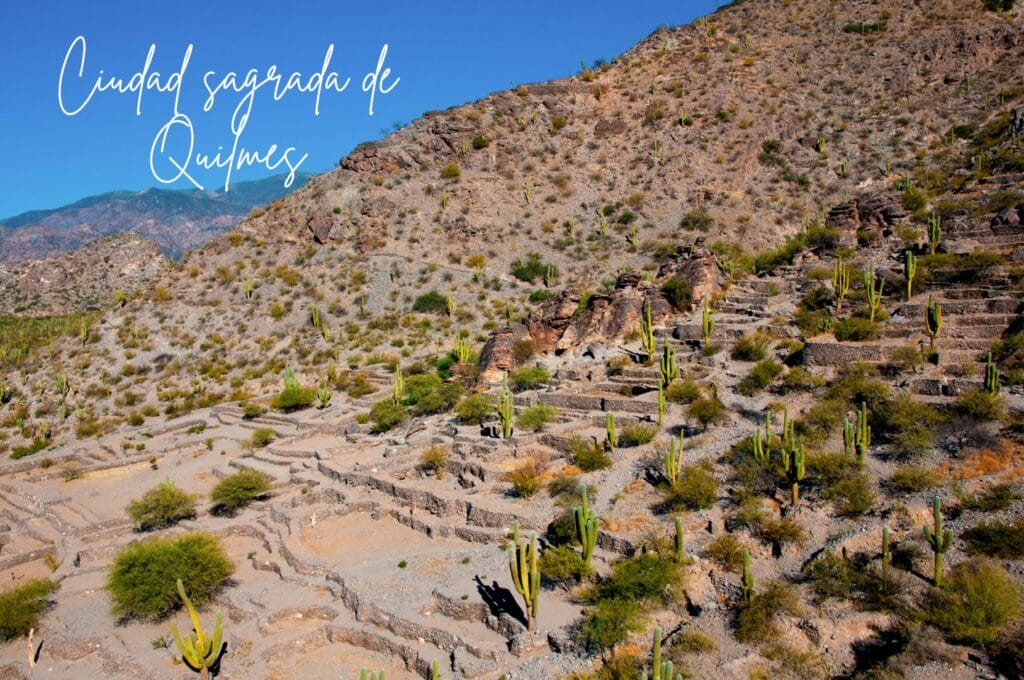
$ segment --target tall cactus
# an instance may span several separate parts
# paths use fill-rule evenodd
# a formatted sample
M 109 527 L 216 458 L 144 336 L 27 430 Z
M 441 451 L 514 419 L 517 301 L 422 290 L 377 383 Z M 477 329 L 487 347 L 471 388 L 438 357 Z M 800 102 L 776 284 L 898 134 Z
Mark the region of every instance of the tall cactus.
M 848 418 L 844 418 L 843 425 L 843 437 L 844 455 L 848 458 L 853 457 L 855 434 L 854 424 L 850 422 Z
M 582 555 L 585 568 L 589 572 L 593 551 L 595 547 L 598 534 L 598 521 L 593 511 L 589 508 L 586 485 L 581 486 L 581 506 L 574 507 L 573 512 L 574 525 L 576 537 L 582 548 Z
M 866 297 L 869 307 L 869 320 L 873 323 L 880 308 L 884 284 L 884 279 L 877 277 L 874 267 L 872 267 L 863 271 L 863 280 Z
M 784 445 L 786 441 L 792 439 L 794 432 L 795 422 L 790 419 L 788 412 L 788 406 L 784 408 L 784 414 L 782 431 L 780 435 Z
M 365 668 L 361 670 L 360 676 L 360 680 L 385 680 L 385 672 L 382 670 L 375 672 L 370 671 Z
M 882 534 L 882 540 L 881 567 L 883 579 L 888 576 L 889 566 L 891 562 L 892 556 L 890 549 L 890 533 L 888 527 L 883 527 Z
M 515 589 L 523 598 L 526 612 L 528 630 L 535 630 L 539 600 L 540 576 L 538 569 L 538 554 L 536 533 L 532 535 L 529 543 L 521 543 L 519 535 L 519 523 L 515 522 L 513 532 L 513 539 L 508 549 L 509 564 L 512 578 Z
M 928 223 L 928 228 L 929 250 L 930 254 L 934 255 L 941 241 L 941 217 L 933 213 L 929 216 Z
M 652 358 L 656 348 L 655 338 L 653 332 L 653 327 L 651 307 L 650 301 L 645 300 L 642 307 L 641 322 L 641 341 L 643 349 Z
M 748 548 L 743 548 L 742 553 L 742 558 L 743 566 L 741 582 L 742 594 L 744 600 L 748 603 L 753 600 L 755 583 L 754 576 L 750 567 L 750 557 Z
M 905 251 L 904 270 L 906 281 L 906 296 L 908 301 L 911 299 L 912 295 L 913 282 L 917 271 L 917 257 L 909 250 Z
M 124 307 L 127 302 L 127 296 L 124 290 L 118 288 L 115 292 L 114 299 L 115 305 L 119 307 Z
M 765 463 L 769 458 L 769 450 L 770 446 L 767 440 L 762 438 L 762 433 L 760 428 L 757 428 L 755 432 L 753 443 L 753 455 L 756 460 L 761 463 Z
M 658 415 L 657 423 L 659 427 L 662 425 L 665 412 L 667 406 L 664 387 L 659 382 L 657 399 Z
M 858 464 L 863 466 L 866 460 L 866 455 L 871 442 L 871 428 L 868 424 L 868 416 L 866 403 L 862 402 L 857 413 L 857 419 L 855 433 L 855 442 Z
M 1001 375 L 999 370 L 993 361 L 991 351 L 987 355 L 985 374 L 985 388 L 990 395 L 996 395 L 1000 390 L 1000 379 Z
M 55 376 L 55 381 L 58 392 L 60 396 L 60 402 L 63 403 L 70 391 L 70 384 L 65 374 L 62 373 Z
M 187 596 L 181 579 L 177 579 L 177 591 L 187 609 L 193 625 L 193 630 L 189 637 L 184 639 L 180 636 L 176 621 L 171 622 L 172 633 L 184 664 L 204 680 L 210 678 L 211 671 L 215 671 L 219 666 L 222 649 L 222 615 L 218 612 L 212 635 L 208 637 L 202 627 L 195 609 Z
M 502 430 L 502 438 L 507 440 L 511 438 L 513 430 L 514 410 L 514 405 L 513 396 L 508 384 L 508 375 L 506 372 L 503 379 L 502 389 L 497 406 L 498 414 Z
M 833 273 L 832 277 L 833 291 L 837 301 L 837 312 L 841 310 L 844 299 L 850 287 L 850 277 L 848 268 L 841 258 L 838 258 L 833 266 Z
M 770 410 L 766 410 L 764 415 L 765 429 L 765 442 L 767 445 L 770 441 L 772 436 L 772 419 Z
M 930 296 L 925 312 L 925 328 L 930 338 L 930 348 L 934 350 L 935 340 L 941 330 L 942 324 L 942 316 L 941 305 Z
M 452 291 L 449 291 L 446 298 L 446 311 L 448 316 L 450 317 L 454 316 L 455 310 L 456 308 L 454 295 Z
M 799 482 L 803 480 L 805 476 L 805 446 L 802 444 L 797 445 L 795 439 L 790 438 L 788 445 L 784 445 L 782 453 L 783 467 L 785 473 L 791 484 L 791 497 L 792 505 L 795 506 L 799 501 Z
M 321 380 L 320 386 L 316 393 L 316 397 L 319 403 L 319 408 L 324 409 L 329 406 L 333 396 L 333 392 L 326 377 Z
M 608 447 L 611 452 L 615 452 L 617 450 L 619 441 L 618 435 L 616 431 L 614 415 L 613 413 L 609 412 L 606 417 L 606 440 Z
M 250 301 L 253 296 L 253 284 L 251 279 L 246 279 L 244 286 L 243 294 L 246 301 Z
M 674 519 L 674 534 L 675 558 L 676 562 L 682 562 L 685 557 L 685 547 L 684 543 L 685 539 L 681 518 L 677 516 Z
M 394 372 L 392 391 L 392 399 L 395 404 L 400 404 L 406 395 L 405 383 L 403 374 L 400 365 L 396 364 Z
M 652 673 L 651 680 L 682 680 L 682 674 L 673 675 L 673 662 L 670 660 L 662 660 L 662 630 L 659 628 L 655 628 L 652 650 Z M 645 671 L 641 676 L 642 680 L 647 680 L 647 675 Z
M 79 335 L 80 344 L 84 347 L 88 343 L 89 337 L 89 328 L 86 320 L 82 319 L 80 322 Z
M 705 297 L 702 316 L 702 329 L 704 348 L 706 352 L 710 346 L 710 339 L 715 327 L 715 321 L 714 316 L 710 309 L 707 299 Z
M 472 357 L 472 348 L 469 339 L 465 337 L 456 337 L 454 344 L 454 349 L 455 355 L 459 363 L 465 364 L 469 363 Z
M 927 525 L 923 525 L 923 535 L 934 554 L 934 574 L 933 581 L 935 586 L 941 586 L 943 566 L 943 556 L 951 547 L 953 536 L 951 529 L 944 529 L 939 496 L 936 494 L 933 499 L 934 531 Z
M 544 277 L 544 281 L 545 287 L 549 287 L 554 283 L 556 271 L 553 265 L 548 265 L 545 270 Z
M 664 458 L 664 465 L 665 477 L 671 487 L 675 487 L 678 481 L 682 468 L 683 453 L 682 448 L 682 441 L 680 441 L 680 447 L 677 451 L 676 440 L 672 439 L 670 442 L 670 447 Z
M 663 349 L 659 364 L 661 383 L 662 387 L 667 388 L 678 376 L 678 364 L 674 348 L 666 342 Z

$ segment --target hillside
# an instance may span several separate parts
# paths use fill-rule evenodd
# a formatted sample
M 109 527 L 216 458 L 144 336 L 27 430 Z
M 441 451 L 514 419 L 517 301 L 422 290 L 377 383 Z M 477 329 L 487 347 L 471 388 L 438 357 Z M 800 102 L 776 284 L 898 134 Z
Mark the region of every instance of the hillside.
M 224 677 L 357 677 L 362 669 L 384 669 L 388 678 L 430 677 L 435 661 L 443 678 L 637 679 L 660 656 L 685 678 L 1020 678 L 1024 623 L 1024 102 L 1024 15 L 965 0 L 928 3 L 743 0 L 687 26 L 660 29 L 625 54 L 568 79 L 525 85 L 423 117 L 379 142 L 363 145 L 297 191 L 264 206 L 114 304 L 120 264 L 79 294 L 105 308 L 50 318 L 0 318 L 0 564 L 16 588 L 43 576 L 59 585 L 42 598 L 35 631 L 48 677 L 185 677 L 168 624 L 186 620 L 171 581 L 212 582 L 200 618 L 225 613 Z M 131 608 L 111 580 L 125 554 L 197 532 L 211 533 L 231 568 L 215 578 L 216 556 L 167 558 L 183 571 L 137 585 L 162 599 L 156 615 Z M 185 509 L 164 522 L 143 521 L 124 507 L 149 489 L 186 492 Z M 23 637 L 0 644 L 0 665 L 29 677 Z M 510 574 L 508 547 L 525 551 L 536 533 L 537 573 Z M 234 508 L 223 499 L 241 472 L 254 490 Z M 42 266 L 19 270 L 22 305 Z M 82 282 L 96 257 L 65 262 Z M 517 592 L 519 578 L 540 584 L 535 602 Z

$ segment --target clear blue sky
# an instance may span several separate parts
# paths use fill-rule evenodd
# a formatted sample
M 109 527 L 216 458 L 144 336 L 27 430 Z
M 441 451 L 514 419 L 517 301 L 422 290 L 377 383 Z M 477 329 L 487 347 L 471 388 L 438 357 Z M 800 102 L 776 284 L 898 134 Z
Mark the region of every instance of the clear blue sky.
M 309 153 L 298 170 L 320 172 L 330 168 L 356 144 L 382 136 L 395 122 L 406 123 L 427 111 L 461 104 L 515 84 L 563 77 L 579 69 L 580 61 L 615 57 L 661 25 L 685 24 L 725 3 L 721 0 L 544 2 L 490 3 L 460 0 L 442 2 L 252 1 L 234 7 L 213 1 L 126 2 L 36 0 L 10 3 L 0 26 L 0 103 L 0 150 L 0 219 L 31 209 L 54 207 L 97 193 L 159 185 L 150 170 L 150 152 L 155 136 L 174 114 L 174 94 L 144 91 L 141 116 L 135 116 L 136 95 L 98 92 L 78 115 L 66 116 L 58 105 L 58 79 L 73 39 L 84 35 L 86 48 L 83 77 L 78 77 L 82 50 L 72 52 L 64 77 L 65 108 L 72 110 L 80 106 L 100 71 L 127 79 L 142 69 L 150 43 L 157 45 L 150 72 L 159 71 L 162 80 L 179 70 L 188 43 L 194 46 L 182 85 L 178 111 L 190 117 L 195 138 L 194 154 L 229 153 L 234 140 L 229 119 L 243 94 L 222 91 L 210 112 L 203 112 L 205 72 L 215 71 L 211 86 L 228 72 L 264 71 L 274 63 L 282 73 L 301 72 L 304 80 L 320 70 L 328 44 L 336 45 L 330 69 L 352 79 L 345 93 L 323 93 L 318 117 L 313 114 L 313 96 L 294 91 L 275 103 L 269 85 L 256 92 L 252 113 L 238 141 L 241 147 L 264 154 L 272 143 L 279 146 L 275 161 L 288 146 L 292 162 Z M 363 76 L 374 70 L 383 43 L 389 44 L 387 86 L 400 79 L 389 94 L 376 93 L 373 117 L 368 114 L 368 95 L 361 90 Z M 164 155 L 157 153 L 156 168 L 164 178 L 176 173 L 165 157 L 183 163 L 185 126 L 172 128 Z M 196 168 L 193 155 L 189 174 L 206 188 L 222 189 L 226 170 Z M 232 181 L 257 178 L 288 170 L 283 163 L 273 173 L 260 165 L 234 171 Z M 184 178 L 165 187 L 187 188 L 192 185 Z

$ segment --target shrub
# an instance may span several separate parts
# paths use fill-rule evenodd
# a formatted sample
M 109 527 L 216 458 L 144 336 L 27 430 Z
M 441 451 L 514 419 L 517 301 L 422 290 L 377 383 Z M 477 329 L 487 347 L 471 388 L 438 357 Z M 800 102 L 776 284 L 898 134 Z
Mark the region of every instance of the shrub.
M 689 405 L 688 414 L 699 422 L 705 429 L 708 425 L 724 420 L 726 413 L 725 406 L 716 395 L 712 396 L 698 399 L 694 401 Z
M 747 396 L 751 396 L 764 389 L 769 386 L 772 382 L 783 370 L 782 365 L 772 359 L 766 359 L 759 362 L 753 367 L 748 375 L 741 380 L 737 386 L 737 391 L 742 394 Z
M 646 552 L 634 557 L 620 560 L 615 563 L 609 576 L 596 585 L 588 595 L 590 600 L 639 601 L 670 598 L 672 589 L 679 583 L 682 575 L 681 566 L 671 555 L 664 556 L 651 552 Z
M 172 481 L 168 479 L 144 493 L 142 497 L 129 503 L 126 509 L 127 514 L 141 531 L 170 526 L 181 520 L 195 517 L 196 497 L 176 487 Z
M 546 425 L 554 420 L 558 413 L 555 408 L 546 404 L 536 404 L 524 410 L 517 418 L 517 424 L 521 429 L 529 431 L 538 432 Z
M 211 500 L 218 510 L 229 512 L 239 509 L 251 502 L 267 494 L 272 489 L 272 478 L 267 474 L 253 470 L 243 469 L 220 480 L 211 491 Z
M 767 519 L 757 526 L 755 532 L 758 538 L 773 545 L 781 547 L 790 544 L 803 545 L 807 537 L 806 530 L 790 516 L 779 519 Z
M 680 632 L 675 638 L 670 649 L 673 653 L 694 654 L 700 654 L 710 652 L 717 651 L 718 647 L 717 642 L 710 636 L 698 630 L 691 628 L 687 628 Z
M 717 482 L 715 478 L 712 464 L 709 459 L 705 459 L 698 464 L 685 466 L 675 486 L 668 489 L 665 502 L 667 507 L 674 510 L 684 508 L 693 510 L 711 507 L 717 499 Z
M 200 607 L 207 603 L 235 569 L 218 538 L 208 533 L 193 533 L 175 537 L 150 539 L 131 544 L 115 557 L 107 582 L 107 587 L 113 602 L 112 613 L 121 620 L 134 618 L 156 620 L 164 618 L 183 605 L 176 591 L 176 579 L 182 580 L 194 605 Z
M 998 483 L 986 487 L 981 493 L 975 494 L 958 493 L 963 508 L 967 510 L 975 510 L 985 512 L 994 512 L 1008 509 L 1016 501 L 1024 498 L 1015 485 L 1008 483 Z
M 743 560 L 742 555 L 743 546 L 733 534 L 724 534 L 709 542 L 704 551 L 704 555 L 729 571 L 738 572 L 742 569 Z
M 271 428 L 258 428 L 254 430 L 250 440 L 251 446 L 254 448 L 265 448 L 277 435 L 276 431 Z
M 965 544 L 965 548 L 968 553 L 974 555 L 983 555 L 1003 559 L 1019 559 L 1024 558 L 1024 519 L 1019 518 L 1012 524 L 997 520 L 979 523 L 965 531 L 962 537 Z
M 984 0 L 984 4 L 987 9 L 991 11 L 1003 11 L 1008 12 L 1012 10 L 1016 0 Z
M 503 479 L 511 484 L 513 495 L 520 498 L 530 498 L 539 491 L 542 484 L 541 477 L 546 466 L 543 461 L 534 456 L 526 460 L 513 469 L 505 473 Z
M 472 140 L 472 147 L 476 150 L 481 150 L 485 148 L 489 145 L 489 140 L 485 137 L 481 135 L 475 135 Z
M 861 515 L 870 511 L 875 502 L 875 495 L 868 477 L 864 474 L 854 474 L 843 479 L 830 486 L 823 494 L 824 499 L 835 501 L 836 508 L 840 515 L 849 516 Z
M 50 594 L 58 587 L 55 582 L 47 578 L 32 579 L 0 593 L 0 642 L 22 635 L 27 635 L 30 630 L 36 627 L 41 616 L 48 604 Z
M 495 413 L 495 407 L 493 399 L 490 395 L 480 393 L 468 396 L 461 401 L 456 407 L 456 414 L 461 421 L 468 424 L 480 425 Z
M 631 600 L 602 600 L 592 609 L 588 611 L 578 633 L 578 641 L 587 650 L 594 653 L 610 648 L 628 639 L 630 635 L 643 629 L 643 611 L 639 602 Z
M 516 391 L 528 390 L 535 389 L 547 382 L 551 379 L 551 373 L 546 369 L 538 365 L 533 367 L 525 367 L 514 372 L 511 376 L 511 381 Z
M 440 175 L 441 179 L 448 180 L 454 180 L 459 178 L 461 174 L 461 170 L 458 164 L 450 162 L 441 168 Z
M 256 403 L 250 402 L 245 402 L 242 406 L 242 417 L 246 420 L 251 420 L 263 415 L 266 411 L 264 407 Z
M 595 440 L 585 441 L 575 434 L 570 437 L 570 446 L 574 464 L 585 472 L 589 472 L 610 467 L 614 463 L 601 444 Z
M 448 447 L 441 445 L 436 445 L 430 447 L 421 454 L 419 461 L 419 469 L 434 472 L 438 480 L 443 479 L 449 455 Z
M 694 230 L 703 232 L 707 232 L 714 223 L 714 220 L 707 212 L 699 210 L 686 212 L 680 221 L 680 228 L 687 230 Z
M 374 433 L 382 433 L 388 431 L 406 420 L 408 415 L 404 407 L 400 404 L 396 404 L 392 399 L 388 398 L 380 401 L 374 404 L 370 411 L 369 416 L 374 425 L 372 429 Z
M 311 406 L 315 399 L 315 391 L 308 388 L 304 388 L 299 385 L 288 385 L 281 392 L 272 399 L 271 406 L 277 410 L 286 411 L 292 411 L 302 409 Z
M 785 392 L 796 391 L 812 391 L 823 386 L 827 383 L 826 379 L 822 376 L 812 373 L 803 367 L 798 366 L 793 368 L 784 376 L 782 381 L 783 387 Z
M 925 621 L 946 633 L 952 640 L 976 646 L 991 644 L 997 640 L 1004 626 L 1020 615 L 1021 590 L 1003 568 L 993 561 L 983 558 L 974 558 L 953 567 L 947 577 L 943 588 L 933 590 L 924 613 Z
M 669 302 L 677 311 L 688 311 L 692 306 L 692 293 L 690 284 L 688 280 L 677 276 L 672 276 L 662 287 L 662 291 Z
M 629 423 L 623 427 L 619 436 L 619 444 L 623 447 L 632 447 L 644 445 L 652 441 L 657 433 L 657 427 L 653 425 L 649 425 L 641 423 Z
M 701 397 L 701 392 L 699 386 L 690 378 L 685 378 L 673 382 L 665 391 L 665 398 L 671 402 L 683 404 L 689 404 L 697 400 Z
M 532 283 L 539 279 L 543 279 L 547 270 L 548 265 L 542 261 L 539 254 L 535 253 L 529 253 L 525 261 L 517 258 L 511 265 L 511 272 L 514 277 L 525 282 Z M 557 277 L 557 269 L 555 274 Z
M 792 586 L 776 580 L 766 584 L 764 589 L 754 595 L 752 601 L 742 603 L 737 611 L 735 636 L 740 642 L 751 643 L 764 642 L 778 637 L 777 620 L 782 615 L 798 616 L 801 611 L 798 598 Z
M 940 486 L 942 482 L 942 475 L 936 470 L 916 465 L 904 465 L 897 468 L 889 479 L 888 484 L 894 490 L 906 493 L 913 493 Z
M 541 553 L 539 560 L 539 571 L 545 579 L 557 585 L 566 586 L 579 580 L 585 572 L 585 566 L 582 558 L 577 550 L 567 545 L 562 545 L 550 548 Z
M 416 298 L 412 306 L 412 311 L 423 313 L 447 314 L 447 298 L 437 291 L 432 289 Z
M 1001 420 L 1005 412 L 1005 405 L 1002 399 L 997 395 L 993 395 L 984 390 L 967 390 L 956 399 L 953 406 L 960 413 L 976 420 L 992 421 L 991 420 Z
M 833 324 L 833 332 L 836 339 L 840 341 L 863 341 L 877 338 L 878 334 L 878 324 L 867 319 L 853 316 L 841 320 Z
M 731 353 L 731 357 L 736 360 L 747 361 L 760 361 L 766 358 L 769 345 L 771 341 L 771 337 L 765 333 L 758 331 L 759 332 L 749 333 L 739 338 L 735 343 Z

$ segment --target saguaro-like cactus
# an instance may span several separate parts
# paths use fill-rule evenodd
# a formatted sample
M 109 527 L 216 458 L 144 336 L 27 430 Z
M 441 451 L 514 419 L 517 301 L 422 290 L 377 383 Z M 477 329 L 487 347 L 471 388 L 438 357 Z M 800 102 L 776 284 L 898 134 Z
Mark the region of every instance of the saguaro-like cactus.
M 641 343 L 644 350 L 652 358 L 656 348 L 655 339 L 653 332 L 653 327 L 651 305 L 649 301 L 645 300 L 642 307 L 641 322 Z
M 453 292 L 449 291 L 446 298 L 446 311 L 448 316 L 451 317 L 455 314 L 455 300 Z
M 759 427 L 755 432 L 753 443 L 753 454 L 755 459 L 759 462 L 763 463 L 767 461 L 769 457 L 769 445 L 766 437 L 762 439 L 762 433 Z
M 993 361 L 991 351 L 987 355 L 987 359 L 985 373 L 985 387 L 988 393 L 992 395 L 998 394 L 1000 387 L 1000 379 L 1001 375 L 999 370 Z
M 508 374 L 506 373 L 503 380 L 501 395 L 498 400 L 497 409 L 502 431 L 502 439 L 510 439 L 512 435 L 514 415 L 514 405 L 513 396 L 508 384 Z
M 678 562 L 682 562 L 685 557 L 685 546 L 684 544 L 685 538 L 681 520 L 679 517 L 674 517 L 674 528 L 675 532 L 674 536 L 675 556 L 675 560 Z
M 878 311 L 880 309 L 884 284 L 884 280 L 877 277 L 874 267 L 864 270 L 863 279 L 866 297 L 869 307 L 869 320 L 873 322 Z
M 215 672 L 219 666 L 222 649 L 222 615 L 218 613 L 212 634 L 208 637 L 201 625 L 196 610 L 187 596 L 181 579 L 177 579 L 177 591 L 187 609 L 193 625 L 193 630 L 189 637 L 184 639 L 180 636 L 176 622 L 172 621 L 171 626 L 173 635 L 183 663 L 204 680 L 210 677 L 211 672 Z
M 683 680 L 680 674 L 673 676 L 673 662 L 670 660 L 662 660 L 662 630 L 659 628 L 655 628 L 652 650 L 652 673 L 651 680 Z M 647 680 L 647 675 L 645 671 L 641 676 L 642 680 Z
M 523 597 L 526 613 L 528 630 L 535 630 L 540 588 L 540 575 L 538 569 L 538 554 L 536 534 L 531 535 L 529 543 L 521 543 L 519 535 L 519 525 L 517 521 L 514 526 L 512 543 L 508 549 L 509 562 L 511 574 L 515 589 Z
M 906 294 L 908 302 L 911 298 L 912 294 L 913 281 L 916 275 L 917 267 L 917 257 L 909 250 L 905 251 L 904 269 L 906 280 Z
M 361 670 L 360 680 L 385 680 L 385 672 L 382 670 L 376 672 L 372 672 L 365 668 Z
M 883 578 L 887 577 L 890 563 L 891 563 L 892 555 L 889 548 L 890 542 L 890 533 L 888 527 L 883 527 L 882 534 L 882 551 L 881 555 L 882 573 Z
M 619 441 L 615 426 L 614 413 L 608 412 L 606 418 L 606 440 L 609 450 L 612 452 L 616 451 Z
M 868 416 L 866 403 L 862 402 L 860 408 L 857 413 L 857 420 L 855 434 L 855 443 L 856 447 L 858 464 L 863 465 L 866 459 L 866 454 L 871 442 L 871 429 L 868 423 Z
M 586 484 L 581 486 L 581 506 L 574 507 L 573 511 L 574 525 L 576 536 L 582 547 L 582 555 L 585 567 L 589 571 L 592 556 L 596 543 L 598 532 L 598 521 L 593 511 L 589 509 Z
M 930 296 L 925 312 L 925 328 L 930 338 L 930 348 L 934 350 L 935 340 L 941 329 L 942 325 L 942 318 L 941 305 Z
M 243 292 L 244 298 L 247 301 L 251 300 L 253 296 L 253 284 L 251 279 L 246 279 L 244 286 Z
M 662 425 L 665 411 L 667 406 L 664 387 L 659 382 L 657 402 L 658 408 L 658 418 L 657 423 L 659 427 Z
M 934 574 L 933 581 L 935 586 L 941 586 L 943 566 L 943 556 L 951 547 L 953 536 L 951 529 L 944 529 L 939 496 L 935 495 L 933 499 L 934 531 L 927 525 L 923 525 L 923 534 L 925 539 L 929 544 L 934 554 Z
M 659 363 L 661 382 L 662 387 L 667 388 L 678 376 L 678 364 L 674 349 L 670 344 L 666 343 L 663 348 L 662 354 Z
M 750 557 L 748 548 L 743 548 L 742 554 L 743 568 L 741 581 L 742 595 L 743 599 L 748 603 L 752 601 L 754 594 L 755 581 L 750 566 Z
M 783 467 L 788 479 L 791 483 L 791 499 L 794 506 L 799 502 L 799 482 L 803 480 L 805 475 L 805 448 L 803 444 L 797 445 L 794 439 L 791 438 L 788 444 L 783 447 L 782 455 Z
M 555 269 L 553 265 L 548 265 L 545 270 L 544 277 L 544 282 L 546 287 L 550 287 L 553 283 L 555 278 Z
M 472 348 L 469 339 L 465 337 L 456 337 L 454 344 L 454 349 L 455 355 L 459 363 L 465 364 L 469 362 L 472 356 Z
M 832 279 L 833 291 L 837 301 L 837 312 L 841 310 L 842 304 L 850 287 L 850 278 L 848 269 L 842 258 L 838 258 L 833 266 L 833 272 Z
M 710 309 L 707 299 L 705 297 L 702 316 L 702 326 L 703 340 L 705 351 L 710 347 L 710 337 L 714 330 L 715 326 L 715 321 L 714 316 Z
M 326 377 L 321 380 L 319 389 L 317 390 L 316 397 L 319 403 L 319 408 L 323 409 L 330 405 L 333 394 L 333 392 Z
M 395 366 L 392 391 L 392 399 L 395 404 L 399 404 L 405 396 L 405 383 L 400 364 Z
M 681 449 L 682 442 L 680 442 L 680 449 L 677 451 L 676 442 L 674 439 L 670 441 L 670 447 L 664 458 L 664 465 L 665 477 L 670 486 L 674 487 L 677 483 L 680 474 L 682 470 L 682 463 L 683 453 Z
M 928 223 L 928 228 L 929 250 L 930 254 L 934 255 L 941 241 L 941 217 L 933 213 L 929 216 Z
M 849 458 L 853 455 L 855 433 L 854 426 L 849 420 L 848 418 L 844 418 L 843 425 L 843 435 L 844 455 Z

